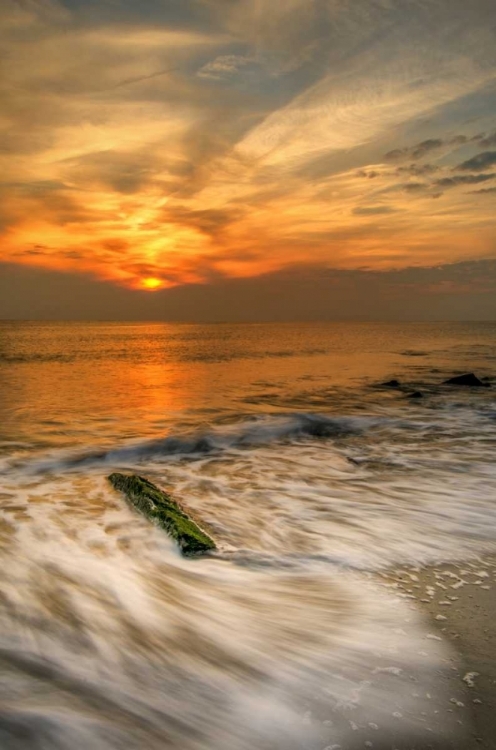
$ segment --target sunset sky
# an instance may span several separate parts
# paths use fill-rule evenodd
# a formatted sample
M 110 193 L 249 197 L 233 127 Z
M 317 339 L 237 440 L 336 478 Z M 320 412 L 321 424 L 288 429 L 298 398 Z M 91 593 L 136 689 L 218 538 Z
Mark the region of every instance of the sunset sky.
M 411 317 L 496 317 L 496 0 L 64 0 L 2 0 L 0 7 L 0 317 L 168 317 L 176 319 L 289 319 L 295 317 L 409 317 L 400 306 L 411 303 Z

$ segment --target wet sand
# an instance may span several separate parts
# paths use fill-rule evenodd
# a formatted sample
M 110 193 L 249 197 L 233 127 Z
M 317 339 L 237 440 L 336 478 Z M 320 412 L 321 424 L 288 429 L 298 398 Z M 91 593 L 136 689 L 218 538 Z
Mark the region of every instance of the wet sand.
M 386 585 L 396 590 L 400 596 L 411 599 L 412 603 L 425 614 L 428 638 L 440 639 L 451 647 L 449 657 L 450 667 L 446 678 L 447 700 L 446 711 L 454 714 L 460 726 L 460 733 L 468 733 L 468 739 L 463 739 L 463 749 L 484 748 L 488 750 L 496 749 L 496 559 L 492 557 L 458 564 L 441 565 L 424 569 L 402 569 L 384 576 Z

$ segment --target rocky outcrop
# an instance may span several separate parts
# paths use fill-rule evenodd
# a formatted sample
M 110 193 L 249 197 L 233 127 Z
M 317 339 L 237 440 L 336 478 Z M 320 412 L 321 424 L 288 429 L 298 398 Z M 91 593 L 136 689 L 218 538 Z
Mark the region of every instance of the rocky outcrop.
M 449 380 L 444 381 L 444 385 L 460 386 L 479 387 L 488 387 L 488 384 L 483 382 L 473 373 L 468 373 L 448 379 Z
M 184 555 L 188 556 L 202 554 L 216 549 L 215 543 L 176 502 L 167 494 L 143 477 L 135 475 L 125 475 L 118 473 L 113 473 L 108 478 L 113 487 L 123 493 L 131 504 L 139 510 L 151 521 L 165 530 L 177 543 Z

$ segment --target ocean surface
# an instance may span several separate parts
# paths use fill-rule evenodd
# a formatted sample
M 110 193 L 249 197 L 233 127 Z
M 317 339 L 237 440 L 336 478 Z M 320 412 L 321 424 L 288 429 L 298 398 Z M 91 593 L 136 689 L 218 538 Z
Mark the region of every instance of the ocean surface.
M 183 325 L 177 324 L 4 322 L 0 324 L 0 747 L 10 750 L 114 750 L 270 750 L 442 747 L 454 730 L 446 704 L 444 673 L 452 667 L 445 646 L 432 637 L 412 602 L 384 583 L 381 574 L 388 568 L 473 559 L 496 549 L 496 323 Z M 209 558 L 183 559 L 167 535 L 136 513 L 105 479 L 115 471 L 140 473 L 170 491 L 210 528 L 220 550 Z M 474 372 L 493 388 L 453 388 L 442 381 L 462 372 Z M 394 377 L 401 388 L 380 385 Z M 424 393 L 421 399 L 407 398 L 414 390 Z

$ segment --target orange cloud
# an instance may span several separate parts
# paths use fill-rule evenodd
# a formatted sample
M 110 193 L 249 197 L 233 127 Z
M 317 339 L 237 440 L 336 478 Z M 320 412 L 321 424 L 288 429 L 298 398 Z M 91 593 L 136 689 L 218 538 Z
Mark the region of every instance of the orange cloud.
M 388 39 L 379 33 L 385 18 L 364 1 L 331 4 L 323 28 L 336 31 L 334 45 L 313 19 L 311 2 L 295 0 L 261 14 L 254 0 L 238 0 L 228 12 L 215 2 L 186 2 L 183 19 L 127 22 L 94 18 L 88 24 L 54 0 L 26 9 L 9 0 L 0 12 L 1 51 L 9 66 L 1 71 L 0 226 L 1 260 L 53 269 L 79 271 L 126 286 L 150 290 L 191 283 L 206 283 L 218 277 L 249 277 L 305 264 L 339 268 L 400 268 L 495 255 L 491 185 L 496 176 L 486 152 L 492 143 L 492 113 L 487 113 L 487 89 L 493 84 L 496 67 L 496 46 L 488 45 L 485 15 L 465 7 L 463 22 L 437 41 L 442 51 L 432 64 L 430 31 L 416 35 L 411 29 L 428 29 L 422 3 L 404 2 L 404 13 L 388 15 Z M 439 32 L 450 15 L 450 1 L 439 0 Z M 459 104 L 481 95 L 479 116 Z

